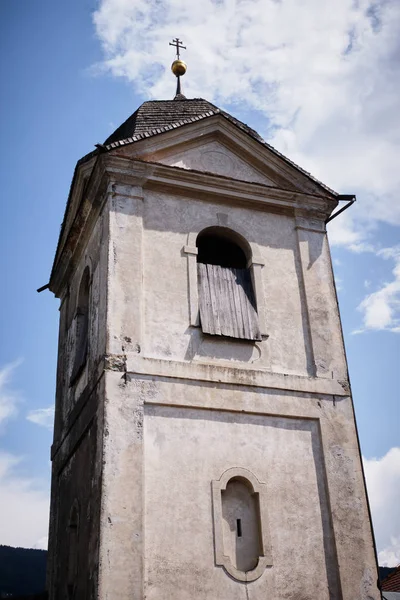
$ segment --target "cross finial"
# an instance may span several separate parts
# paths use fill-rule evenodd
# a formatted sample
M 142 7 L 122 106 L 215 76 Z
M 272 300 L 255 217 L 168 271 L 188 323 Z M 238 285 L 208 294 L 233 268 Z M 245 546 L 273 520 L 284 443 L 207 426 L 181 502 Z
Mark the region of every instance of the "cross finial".
M 180 55 L 180 49 L 186 49 L 186 47 L 182 45 L 182 41 L 177 38 L 173 39 L 173 41 L 168 44 L 176 48 L 176 52 L 177 58 L 179 61 Z
M 184 95 L 182 94 L 181 87 L 180 77 L 185 74 L 187 69 L 187 65 L 180 58 L 180 49 L 186 49 L 186 47 L 182 45 L 182 41 L 178 38 L 176 38 L 168 44 L 176 48 L 176 53 L 177 57 L 172 64 L 171 69 L 177 79 L 177 85 L 176 94 L 174 99 L 177 100 L 185 99 Z

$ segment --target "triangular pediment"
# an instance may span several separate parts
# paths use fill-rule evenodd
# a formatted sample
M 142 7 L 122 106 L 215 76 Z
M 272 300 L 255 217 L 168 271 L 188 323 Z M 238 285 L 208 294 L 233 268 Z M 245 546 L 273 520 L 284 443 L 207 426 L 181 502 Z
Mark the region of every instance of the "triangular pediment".
M 221 115 L 214 115 L 196 122 L 183 125 L 168 131 L 129 143 L 114 149 L 110 148 L 110 151 L 128 157 L 185 169 L 213 174 L 239 180 L 305 193 L 331 196 L 335 194 L 270 147 L 256 140 Z
M 251 164 L 242 158 L 236 153 L 218 140 L 211 140 L 189 148 L 175 148 L 173 152 L 159 153 L 155 162 L 176 167 L 210 173 L 239 180 L 275 186 L 274 181 L 257 169 Z

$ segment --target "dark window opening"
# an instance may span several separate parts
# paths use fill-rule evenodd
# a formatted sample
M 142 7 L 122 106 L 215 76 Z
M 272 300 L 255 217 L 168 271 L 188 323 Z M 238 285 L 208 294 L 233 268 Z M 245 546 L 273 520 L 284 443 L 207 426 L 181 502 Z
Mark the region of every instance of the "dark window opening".
M 250 270 L 246 268 L 248 260 L 244 250 L 234 238 L 234 233 L 222 228 L 213 228 L 202 231 L 198 236 L 197 241 L 198 253 L 197 257 L 200 315 L 201 326 L 204 333 L 249 340 L 261 340 L 255 299 Z
M 197 263 L 217 265 L 222 267 L 229 268 L 245 269 L 247 263 L 246 256 L 241 247 L 230 239 L 225 235 L 220 233 L 216 234 L 213 230 L 206 230 L 199 234 L 197 240 L 198 254 Z
M 90 281 L 89 267 L 86 267 L 81 280 L 78 297 L 78 303 L 75 318 L 76 322 L 75 327 L 75 348 L 74 361 L 71 378 L 71 385 L 74 383 L 81 373 L 86 363 L 88 351 L 89 316 Z
M 242 528 L 241 519 L 237 519 L 236 521 L 237 529 L 237 536 L 238 538 L 242 537 Z
M 72 600 L 75 596 L 77 583 L 78 569 L 78 540 L 79 518 L 79 514 L 77 505 L 75 502 L 70 514 L 68 526 L 68 552 L 67 575 L 67 594 L 69 599 Z

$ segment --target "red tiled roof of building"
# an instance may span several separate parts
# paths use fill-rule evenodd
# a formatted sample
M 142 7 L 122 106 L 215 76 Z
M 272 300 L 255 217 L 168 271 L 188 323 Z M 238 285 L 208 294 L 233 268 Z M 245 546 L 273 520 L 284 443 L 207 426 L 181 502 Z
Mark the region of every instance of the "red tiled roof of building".
M 384 591 L 400 592 L 400 564 L 396 569 L 396 570 L 391 573 L 382 581 L 381 585 L 381 589 Z

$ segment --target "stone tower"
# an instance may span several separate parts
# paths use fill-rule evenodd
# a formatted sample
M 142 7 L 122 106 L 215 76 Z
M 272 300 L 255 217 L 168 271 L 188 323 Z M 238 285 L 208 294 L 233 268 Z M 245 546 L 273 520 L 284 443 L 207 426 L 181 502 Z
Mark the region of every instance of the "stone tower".
M 341 197 L 280 154 L 243 123 L 203 99 L 186 99 L 180 93 L 175 100 L 146 102 L 98 148 L 77 162 L 49 286 L 61 301 L 55 429 L 52 451 L 53 468 L 48 579 L 50 599 L 151 600 L 379 600 L 375 555 L 325 224 Z

